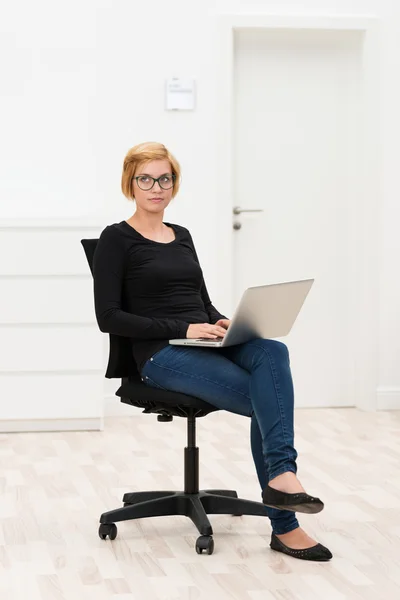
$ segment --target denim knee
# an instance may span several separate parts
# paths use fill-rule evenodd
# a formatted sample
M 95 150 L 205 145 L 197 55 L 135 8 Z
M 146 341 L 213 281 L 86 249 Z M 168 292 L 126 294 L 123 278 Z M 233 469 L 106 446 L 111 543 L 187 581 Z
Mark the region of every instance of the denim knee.
M 267 339 L 259 338 L 253 341 L 257 346 L 261 346 L 275 357 L 282 360 L 289 360 L 289 351 L 287 346 L 283 342 L 276 340 Z

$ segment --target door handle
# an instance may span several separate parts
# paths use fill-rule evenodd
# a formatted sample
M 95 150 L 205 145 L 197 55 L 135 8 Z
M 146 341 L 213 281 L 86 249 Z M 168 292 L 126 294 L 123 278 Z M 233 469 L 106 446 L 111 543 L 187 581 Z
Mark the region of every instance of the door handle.
M 233 209 L 233 214 L 237 215 L 242 213 L 243 212 L 263 212 L 263 209 L 241 209 L 240 207 L 236 206 Z

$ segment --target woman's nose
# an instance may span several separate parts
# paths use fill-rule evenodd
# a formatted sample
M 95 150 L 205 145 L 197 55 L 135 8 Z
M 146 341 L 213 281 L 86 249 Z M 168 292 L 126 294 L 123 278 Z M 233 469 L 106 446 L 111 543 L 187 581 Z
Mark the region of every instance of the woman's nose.
M 155 181 L 157 182 L 154 182 L 154 185 L 152 190 L 153 192 L 156 187 L 157 186 L 159 191 L 163 190 L 162 189 L 159 183 L 159 181 Z

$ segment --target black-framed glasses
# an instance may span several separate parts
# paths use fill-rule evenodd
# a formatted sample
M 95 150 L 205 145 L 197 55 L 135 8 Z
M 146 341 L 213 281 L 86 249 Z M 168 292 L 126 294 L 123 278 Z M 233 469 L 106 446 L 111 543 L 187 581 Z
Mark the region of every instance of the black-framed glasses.
M 167 190 L 172 188 L 176 179 L 175 175 L 171 174 L 165 174 L 157 178 L 153 178 L 152 176 L 146 175 L 137 176 L 133 178 L 136 182 L 139 188 L 144 191 L 148 191 L 152 189 L 157 181 L 161 189 Z

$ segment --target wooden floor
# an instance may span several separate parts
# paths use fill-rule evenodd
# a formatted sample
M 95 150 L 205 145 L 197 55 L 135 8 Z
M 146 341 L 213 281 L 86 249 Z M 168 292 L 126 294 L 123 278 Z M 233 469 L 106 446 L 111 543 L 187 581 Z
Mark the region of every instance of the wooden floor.
M 98 536 L 98 518 L 102 512 L 120 506 L 123 492 L 145 489 L 182 489 L 185 421 L 177 418 L 171 423 L 158 423 L 154 415 L 142 415 L 137 409 L 132 409 L 132 417 L 107 419 L 104 433 L 0 434 L 0 598 L 6 600 L 273 600 L 398 600 L 400 596 L 400 412 L 365 413 L 351 409 L 296 410 L 296 444 L 299 454 L 299 478 L 308 491 L 324 499 L 327 508 L 320 514 L 303 516 L 300 521 L 310 534 L 332 550 L 335 558 L 329 563 L 303 562 L 272 551 L 269 547 L 270 531 L 269 520 L 256 517 L 210 516 L 214 531 L 215 551 L 212 556 L 195 554 L 194 544 L 198 534 L 190 520 L 183 517 L 162 517 L 118 524 L 119 534 L 115 541 L 101 541 Z M 249 420 L 221 412 L 199 420 L 198 431 L 201 465 L 201 487 L 236 489 L 241 496 L 259 501 L 260 495 L 248 445 Z

